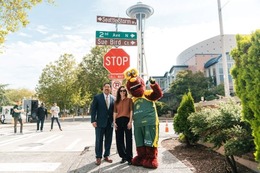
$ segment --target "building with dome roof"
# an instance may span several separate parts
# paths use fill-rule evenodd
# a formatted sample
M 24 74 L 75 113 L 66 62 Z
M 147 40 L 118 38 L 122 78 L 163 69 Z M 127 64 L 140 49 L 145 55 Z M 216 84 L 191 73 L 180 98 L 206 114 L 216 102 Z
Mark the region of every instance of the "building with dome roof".
M 218 36 L 213 37 L 198 43 L 188 48 L 178 55 L 176 62 L 177 62 L 177 65 L 173 65 L 169 71 L 164 74 L 164 76 L 153 76 L 160 85 L 164 92 L 167 92 L 172 82 L 179 71 L 184 70 L 190 70 L 194 72 L 200 71 L 204 73 L 206 77 L 212 77 L 214 81 L 215 85 L 220 85 L 218 84 L 224 83 L 223 73 L 222 58 L 222 49 L 221 38 L 222 37 Z M 231 94 L 233 91 L 233 85 L 232 78 L 230 74 L 230 69 L 235 62 L 229 54 L 232 49 L 236 47 L 236 40 L 235 35 L 224 35 L 225 46 L 229 76 L 229 80 L 230 92 Z

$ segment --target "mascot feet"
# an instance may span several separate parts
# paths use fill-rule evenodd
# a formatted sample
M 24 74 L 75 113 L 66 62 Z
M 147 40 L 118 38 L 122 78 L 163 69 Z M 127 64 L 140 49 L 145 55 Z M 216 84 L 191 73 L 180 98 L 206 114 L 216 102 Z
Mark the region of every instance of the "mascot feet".
M 155 159 L 145 159 L 143 163 L 143 167 L 155 169 L 158 168 L 158 162 L 157 158 L 153 158 Z
M 136 148 L 137 152 L 137 156 L 135 156 L 132 160 L 132 165 L 139 166 L 143 166 L 143 162 L 146 154 L 146 150 L 145 147 L 138 147 Z
M 143 166 L 147 168 L 149 168 L 156 169 L 158 166 L 158 162 L 157 158 L 158 154 L 158 150 L 157 147 L 146 147 L 146 153 L 147 153 L 145 158 L 143 162 Z
M 139 156 L 135 156 L 132 160 L 132 165 L 139 166 L 143 166 L 143 158 Z

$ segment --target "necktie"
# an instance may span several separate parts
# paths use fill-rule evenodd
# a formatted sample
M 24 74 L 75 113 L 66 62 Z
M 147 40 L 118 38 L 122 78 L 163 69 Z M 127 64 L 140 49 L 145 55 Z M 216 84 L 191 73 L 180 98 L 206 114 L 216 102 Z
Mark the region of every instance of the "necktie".
M 106 105 L 108 109 L 109 107 L 108 95 L 106 95 Z

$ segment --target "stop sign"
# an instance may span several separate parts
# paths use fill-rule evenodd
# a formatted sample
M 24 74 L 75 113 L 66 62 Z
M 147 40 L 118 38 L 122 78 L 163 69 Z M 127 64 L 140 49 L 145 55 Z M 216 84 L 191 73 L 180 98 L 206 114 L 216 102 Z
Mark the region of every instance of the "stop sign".
M 113 48 L 107 52 L 104 56 L 103 65 L 110 73 L 123 73 L 130 65 L 130 58 L 129 56 L 123 49 L 119 48 Z

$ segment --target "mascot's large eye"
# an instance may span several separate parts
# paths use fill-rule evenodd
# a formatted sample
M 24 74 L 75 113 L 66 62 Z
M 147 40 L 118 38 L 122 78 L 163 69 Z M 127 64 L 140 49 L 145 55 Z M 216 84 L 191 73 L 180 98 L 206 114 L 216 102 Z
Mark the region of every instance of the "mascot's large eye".
M 126 71 L 124 74 L 126 80 L 129 80 L 131 77 L 131 71 Z
M 131 72 L 129 71 L 125 74 L 129 77 L 131 77 Z
M 132 78 L 134 78 L 138 76 L 138 72 L 137 69 L 131 69 L 129 70 L 124 72 L 125 79 L 128 80 Z
M 137 77 L 138 76 L 138 72 L 137 69 L 132 69 L 131 71 L 132 77 Z
M 132 76 L 135 76 L 136 75 L 135 70 L 132 70 L 131 72 Z

